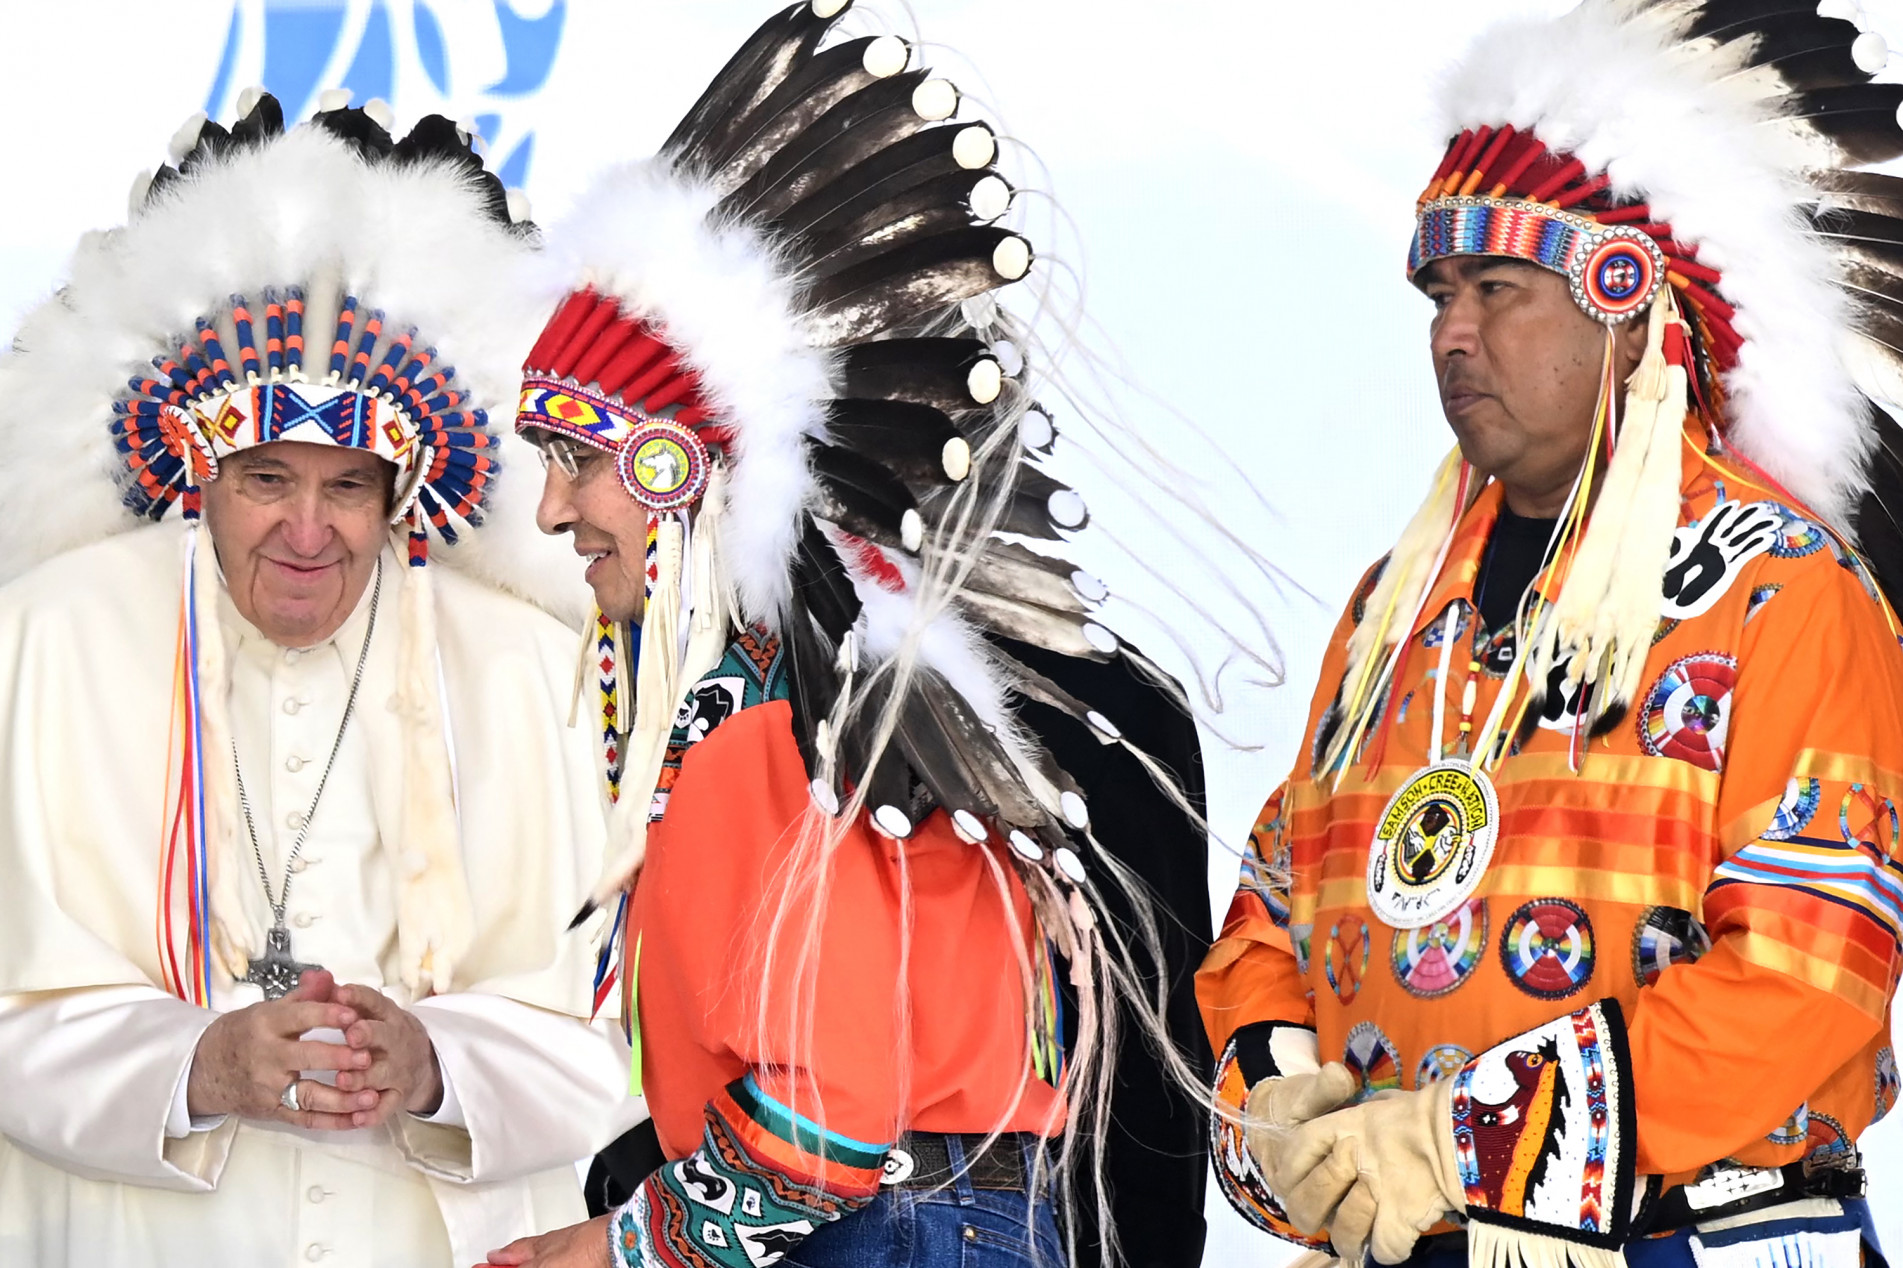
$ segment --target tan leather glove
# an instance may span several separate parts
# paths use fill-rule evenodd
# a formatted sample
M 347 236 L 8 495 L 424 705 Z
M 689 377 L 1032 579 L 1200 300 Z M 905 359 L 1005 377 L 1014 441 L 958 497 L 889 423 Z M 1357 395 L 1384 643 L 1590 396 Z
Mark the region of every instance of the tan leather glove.
M 1262 1079 L 1250 1091 L 1244 1107 L 1246 1144 L 1265 1178 L 1273 1174 L 1272 1163 L 1293 1129 L 1351 1102 L 1359 1089 L 1354 1075 L 1341 1063 L 1331 1063 L 1316 1071 Z
M 1295 1129 L 1276 1149 L 1275 1168 L 1267 1173 L 1290 1221 L 1306 1234 L 1325 1228 L 1344 1263 L 1356 1264 L 1367 1250 L 1379 1262 L 1396 1265 L 1408 1257 L 1420 1235 L 1450 1213 L 1466 1209 L 1455 1156 L 1451 1116 L 1452 1080 L 1444 1080 L 1419 1091 L 1391 1093 L 1327 1114 Z

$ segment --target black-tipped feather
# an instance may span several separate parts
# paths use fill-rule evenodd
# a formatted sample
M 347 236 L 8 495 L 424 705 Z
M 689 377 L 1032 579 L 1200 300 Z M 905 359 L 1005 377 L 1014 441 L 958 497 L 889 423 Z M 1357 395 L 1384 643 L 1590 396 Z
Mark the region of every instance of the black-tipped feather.
M 365 160 L 374 162 L 388 158 L 394 150 L 395 142 L 390 133 L 363 109 L 348 107 L 314 114 L 312 121 L 339 138 L 351 143 Z
M 231 131 L 234 138 L 243 143 L 255 143 L 267 140 L 284 132 L 284 119 L 281 104 L 268 92 L 259 96 L 251 111 L 234 125 Z
M 921 684 L 926 705 L 946 734 L 956 736 L 996 815 L 1012 826 L 1031 827 L 1050 822 L 1049 814 L 1033 799 L 997 735 L 979 717 L 971 702 L 955 689 L 929 690 L 929 684 Z
M 824 766 L 815 742 L 820 723 L 828 717 L 838 697 L 840 688 L 833 660 L 833 651 L 803 605 L 795 600 L 782 627 L 781 636 L 789 658 L 788 681 L 793 733 L 809 780 L 819 778 Z
M 960 608 L 980 624 L 1010 638 L 1078 659 L 1107 660 L 1108 655 L 1096 649 L 1082 631 L 1089 619 L 1082 615 L 1031 604 L 996 594 L 974 586 L 967 586 L 956 597 Z
M 988 178 L 1002 182 L 996 174 L 984 169 L 955 168 L 908 185 L 892 182 L 842 203 L 805 227 L 796 238 L 797 243 L 814 255 L 830 254 L 877 234 L 885 226 L 933 209 L 958 212 L 968 224 L 979 219 L 971 207 L 977 186 Z
M 1903 358 L 1903 280 L 1872 270 L 1853 267 L 1847 271 L 1845 282 L 1855 304 L 1854 326 L 1860 334 L 1887 349 L 1896 357 Z
M 1071 580 L 1078 570 L 1068 561 L 1040 555 L 1018 543 L 992 542 L 970 572 L 970 584 L 990 594 L 1072 615 L 1084 614 L 1089 608 Z
M 865 784 L 867 795 L 864 803 L 870 811 L 876 812 L 883 807 L 890 806 L 904 813 L 914 828 L 929 814 L 931 803 L 929 796 L 921 797 L 922 788 L 914 772 L 896 743 L 891 743 L 869 770 L 859 766 L 856 781 Z
M 891 84 L 864 69 L 865 55 L 874 38 L 865 37 L 824 49 L 799 68 L 754 112 L 710 161 L 728 187 L 744 187 L 768 169 L 786 170 L 781 161 L 789 147 L 802 152 L 812 147 L 803 141 L 806 134 L 843 102 L 873 88 Z M 893 78 L 918 82 L 923 76 L 903 73 Z
M 957 173 L 911 190 L 895 201 L 870 208 L 855 220 L 841 223 L 835 230 L 806 239 L 802 245 L 815 261 L 808 276 L 825 278 L 903 245 L 979 223 L 970 208 L 970 195 L 979 178 L 970 173 Z
M 1820 206 L 1824 208 L 1847 208 L 1893 219 L 1903 219 L 1903 179 L 1879 173 L 1858 171 L 1831 171 L 1818 174 L 1813 180 L 1820 192 Z
M 1820 89 L 1864 84 L 1870 81 L 1871 75 L 1858 66 L 1848 45 L 1838 46 L 1787 55 L 1770 64 L 1791 88 L 1799 90 Z
M 884 543 L 901 537 L 905 513 L 919 509 L 917 499 L 896 476 L 876 462 L 844 448 L 810 441 L 808 447 L 814 473 L 824 492 L 849 511 L 855 519 L 875 523 L 882 531 L 876 535 L 861 533 L 849 523 L 840 522 L 848 530 Z
M 998 817 L 1013 826 L 1032 827 L 1048 822 L 1050 817 L 1031 799 L 997 738 L 981 723 L 960 694 L 935 674 L 920 668 L 920 679 L 905 696 L 896 736 L 910 766 L 918 772 L 940 804 L 949 810 L 964 809 L 983 818 Z
M 1872 404 L 1870 422 L 1876 441 L 1868 460 L 1869 491 L 1862 497 L 1853 524 L 1858 545 L 1892 607 L 1903 605 L 1903 431 L 1888 414 Z
M 792 606 L 783 637 L 791 659 L 790 701 L 794 714 L 794 729 L 809 778 L 819 778 L 825 766 L 816 742 L 820 723 L 828 718 L 841 691 L 836 657 L 838 646 L 859 615 L 860 604 L 850 578 L 830 542 L 809 519 L 804 521 L 794 557 Z M 836 794 L 840 774 L 835 763 L 831 782 Z
M 1858 332 L 1866 342 L 1863 351 L 1884 362 L 1891 376 L 1890 382 L 1903 383 L 1903 320 L 1892 316 L 1863 313 L 1857 319 Z
M 1707 0 L 1687 28 L 1687 38 L 1715 38 L 1721 40 L 1736 38 L 1761 24 L 1795 16 L 1815 16 L 1817 7 L 1815 0 Z
M 208 120 L 202 125 L 194 145 L 179 161 L 178 168 L 181 173 L 189 173 L 202 163 L 212 161 L 224 153 L 231 143 L 231 134 L 217 122 Z
M 455 123 L 442 115 L 430 115 L 419 121 L 407 135 L 393 143 L 390 153 L 391 162 L 401 165 L 441 164 L 458 171 L 482 192 L 487 213 L 504 226 L 510 224 L 507 192 L 499 178 L 487 170 L 481 159 L 459 133 Z
M 906 544 L 902 522 L 887 506 L 870 500 L 852 489 L 841 489 L 822 480 L 813 492 L 810 511 L 814 518 L 837 527 L 845 532 L 891 550 L 911 553 L 911 548 Z
M 1044 540 L 1062 540 L 1064 535 L 1084 526 L 1059 524 L 1052 515 L 1049 502 L 1054 494 L 1067 491 L 1067 487 L 1045 475 L 1027 463 L 1018 463 L 1012 470 L 1013 487 L 1004 495 L 1004 506 L 995 531 Z M 921 508 L 928 518 L 936 522 L 945 517 L 947 504 L 957 491 L 944 489 L 921 499 Z M 1002 477 L 976 471 L 973 477 L 981 482 L 977 495 L 981 507 L 990 507 L 999 496 L 997 486 Z
M 1903 222 L 1884 214 L 1877 214 L 1848 207 L 1831 207 L 1820 211 L 1812 217 L 1813 228 L 1822 236 L 1847 243 L 1868 246 L 1883 252 L 1886 259 L 1890 252 L 1903 247 Z
M 944 463 L 947 446 L 963 440 L 944 413 L 930 406 L 897 401 L 846 399 L 833 401 L 828 411 L 827 426 L 830 441 L 883 467 L 909 485 L 937 486 L 952 481 Z
M 1089 722 L 1090 706 L 1057 683 L 1000 650 L 994 641 L 989 649 L 989 654 L 1019 694 L 1069 716 L 1102 742 L 1108 738 Z
M 1857 67 L 1851 49 L 1860 33 L 1854 24 L 1799 11 L 1734 23 L 1712 34 L 1725 41 L 1748 37 L 1754 42 L 1749 65 L 1772 67 L 1793 89 L 1814 89 L 1865 83 L 1871 76 Z
M 877 81 L 845 98 L 780 148 L 720 205 L 723 212 L 776 219 L 799 200 L 832 180 L 838 172 L 864 162 L 867 157 L 929 126 L 912 105 L 913 92 L 924 79 L 923 72 L 908 72 Z
M 804 521 L 795 557 L 794 588 L 801 603 L 836 646 L 857 619 L 861 606 L 851 579 L 833 546 L 810 519 Z
M 912 134 L 865 158 L 858 164 L 836 172 L 812 185 L 810 191 L 773 220 L 773 228 L 790 235 L 801 234 L 840 213 L 845 206 L 874 206 L 881 200 L 893 200 L 917 185 L 955 173 L 969 172 L 975 179 L 987 170 L 963 167 L 954 154 L 955 139 L 969 124 L 952 124 L 931 127 Z
M 1866 302 L 1879 304 L 1895 311 L 1903 312 L 1903 277 L 1883 267 L 1867 265 L 1853 259 L 1845 259 L 1843 277 L 1846 284 Z
M 817 307 L 812 321 L 822 346 L 860 341 L 881 333 L 922 334 L 942 311 L 1005 282 L 992 263 L 997 245 L 1014 234 L 1000 228 L 977 226 L 923 240 L 875 257 L 818 283 L 810 296 Z
M 1863 273 L 1875 273 L 1894 278 L 1903 276 L 1903 243 L 1878 241 L 1869 239 L 1824 235 L 1831 240 L 1840 260 L 1846 268 L 1855 267 Z
M 164 190 L 180 178 L 178 170 L 168 165 L 163 165 L 155 170 L 145 196 L 142 206 L 152 205 L 160 196 Z
M 662 151 L 688 170 L 705 172 L 707 156 L 722 147 L 752 111 L 764 101 L 798 65 L 808 59 L 836 18 L 821 19 L 804 0 L 763 22 L 720 71 L 663 145 Z
M 839 361 L 847 397 L 909 402 L 932 407 L 948 415 L 975 408 L 969 385 L 971 370 L 990 354 L 987 344 L 977 339 L 927 338 L 879 340 L 846 348 Z
M 892 677 L 882 672 L 861 680 L 859 704 L 846 724 L 846 734 L 841 742 L 840 755 L 845 781 L 853 787 L 865 786 L 865 807 L 872 812 L 888 805 L 902 812 L 915 828 L 930 811 L 933 801 L 906 759 L 895 733 L 875 756 L 874 747 L 878 731 L 884 723 L 892 691 Z
M 1903 85 L 1869 83 L 1805 91 L 1792 96 L 1786 116 L 1808 123 L 1837 146 L 1850 162 L 1864 164 L 1884 162 L 1903 155 L 1903 128 L 1898 125 L 1897 110 L 1903 103 Z
M 1058 495 L 1073 493 L 1069 486 L 1049 476 L 1031 464 L 1019 463 L 1017 467 L 1015 492 L 1017 500 L 1031 508 L 1039 520 L 1052 526 L 1052 536 L 1057 536 L 1057 529 L 1065 532 L 1076 531 L 1084 527 L 1083 523 L 1060 525 L 1050 513 L 1050 504 Z
M 950 692 L 950 687 L 939 680 L 915 683 L 901 705 L 893 738 L 908 766 L 919 776 L 935 802 L 948 811 L 964 810 L 985 819 L 995 814 L 997 809 L 985 793 L 978 777 L 965 756 L 961 736 L 947 733 L 927 703 L 926 696 Z M 921 670 L 921 676 L 937 677 Z

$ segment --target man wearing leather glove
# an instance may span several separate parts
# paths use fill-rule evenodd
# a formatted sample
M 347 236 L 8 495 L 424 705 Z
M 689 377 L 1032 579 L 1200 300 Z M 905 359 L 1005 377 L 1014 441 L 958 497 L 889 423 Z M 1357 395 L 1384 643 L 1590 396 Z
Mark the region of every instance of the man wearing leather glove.
M 1273 1158 L 1273 1181 L 1292 1223 L 1311 1234 L 1327 1226 L 1336 1251 L 1348 1263 L 1358 1262 L 1365 1251 L 1382 1263 L 1397 1264 L 1407 1259 L 1419 1236 L 1465 1205 L 1449 1130 L 1451 1085 L 1443 1081 L 1414 1092 L 1384 1095 L 1327 1115 L 1288 1132 L 1273 1150 L 1251 1147 L 1258 1157 Z
M 1903 183 L 1844 167 L 1903 155 L 1893 96 L 1866 81 L 1885 56 L 1882 39 L 1834 17 L 1720 0 L 1664 8 L 1587 0 L 1561 18 L 1494 31 L 1447 82 L 1446 153 L 1423 194 L 1407 274 L 1434 305 L 1430 345 L 1444 412 L 1458 442 L 1393 551 L 1368 573 L 1333 635 L 1309 718 L 1307 754 L 1264 809 L 1227 923 L 1197 982 L 1218 1065 L 1215 1152 L 1225 1194 L 1263 1229 L 1345 1257 L 1445 1268 L 1453 1262 L 1742 1268 L 1771 1261 L 1854 1268 L 1872 1235 L 1855 1139 L 1898 1099 L 1889 1017 L 1903 923 L 1903 661 L 1892 602 L 1903 589 L 1903 434 L 1871 402 L 1903 377 L 1903 262 L 1859 243 L 1902 241 Z M 1353 1074 L 1356 1103 L 1336 1107 L 1321 1061 Z

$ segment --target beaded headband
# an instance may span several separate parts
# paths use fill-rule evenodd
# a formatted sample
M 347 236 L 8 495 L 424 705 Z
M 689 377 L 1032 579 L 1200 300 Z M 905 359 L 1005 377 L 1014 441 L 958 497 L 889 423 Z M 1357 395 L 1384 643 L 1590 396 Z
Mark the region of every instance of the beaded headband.
M 1720 295 L 1721 273 L 1698 262 L 1696 247 L 1676 241 L 1672 224 L 1657 220 L 1647 203 L 1614 201 L 1609 173 L 1590 175 L 1584 162 L 1571 154 L 1551 150 L 1530 131 L 1486 126 L 1465 130 L 1453 139 L 1417 204 L 1417 226 L 1411 241 L 1407 273 L 1411 281 L 1426 264 L 1452 255 L 1490 255 L 1521 259 L 1565 276 L 1582 311 L 1599 321 L 1616 325 L 1645 311 L 1661 286 L 1669 283 L 1684 301 L 1700 343 L 1720 371 L 1734 367 L 1742 341 L 1733 328 L 1734 310 Z
M 1576 304 L 1589 315 L 1608 325 L 1621 323 L 1644 311 L 1663 284 L 1667 269 L 1664 254 L 1650 238 L 1634 229 L 1604 226 L 1584 216 L 1519 200 L 1460 197 L 1429 202 L 1421 209 L 1409 255 L 1408 275 L 1411 280 L 1427 263 L 1452 255 L 1479 255 L 1509 257 L 1535 264 L 1568 278 Z
M 265 291 L 263 349 L 248 300 L 233 295 L 228 312 L 197 320 L 195 335 L 179 341 L 175 354 L 153 359 L 154 376 L 129 381 L 127 392 L 114 402 L 111 432 L 130 474 L 124 502 L 134 512 L 157 521 L 177 502 L 187 519 L 199 516 L 202 484 L 217 478 L 221 458 L 276 440 L 325 444 L 368 451 L 398 467 L 396 521 L 410 521 L 412 564 L 427 559 L 425 520 L 449 543 L 457 540 L 457 524 L 475 525 L 496 464 L 489 451 L 498 444 L 481 409 L 468 408 L 452 368 L 436 366 L 436 348 L 417 348 L 413 327 L 386 339 L 382 311 L 365 311 L 356 295 L 341 295 L 328 366 L 321 380 L 307 378 L 304 360 L 305 290 Z M 237 349 L 236 370 L 224 351 L 228 338 Z
M 710 468 L 709 443 L 720 444 L 726 438 L 724 429 L 709 424 L 697 377 L 647 321 L 622 313 L 619 302 L 589 288 L 572 293 L 558 309 L 527 360 L 515 428 L 521 433 L 538 429 L 613 454 L 618 476 L 627 494 L 652 512 L 672 511 L 693 504 L 706 489 Z

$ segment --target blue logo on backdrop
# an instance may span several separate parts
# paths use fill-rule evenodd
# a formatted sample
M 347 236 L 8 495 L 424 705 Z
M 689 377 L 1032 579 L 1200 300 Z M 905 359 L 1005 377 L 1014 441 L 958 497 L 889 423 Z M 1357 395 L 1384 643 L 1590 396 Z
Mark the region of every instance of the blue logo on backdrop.
M 487 159 L 506 187 L 526 185 L 536 137 L 516 108 L 547 84 L 564 31 L 569 0 L 474 0 L 236 0 L 216 75 L 206 101 L 206 113 L 216 120 L 230 115 L 242 87 L 259 83 L 280 100 L 288 120 L 307 116 L 324 88 L 347 88 L 357 106 L 375 97 L 389 100 L 405 121 L 433 112 L 473 121 L 489 146 Z M 520 9 L 543 10 L 525 17 Z

